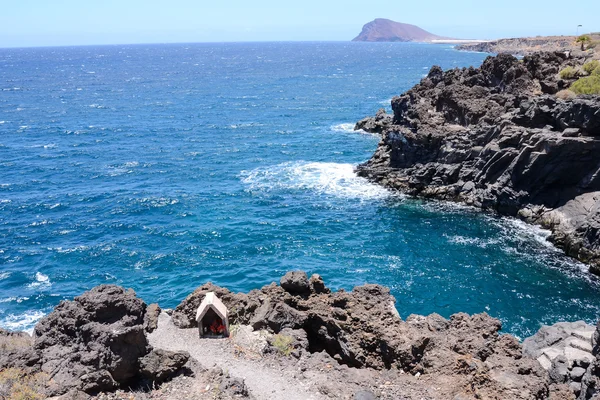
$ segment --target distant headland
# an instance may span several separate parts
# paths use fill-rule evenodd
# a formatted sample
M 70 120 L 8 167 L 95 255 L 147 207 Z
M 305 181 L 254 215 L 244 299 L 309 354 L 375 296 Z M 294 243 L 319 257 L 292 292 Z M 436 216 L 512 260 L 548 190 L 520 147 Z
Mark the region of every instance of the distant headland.
M 480 40 L 463 40 L 440 36 L 429 32 L 415 25 L 397 22 L 388 19 L 378 18 L 364 25 L 359 35 L 353 39 L 353 41 L 376 42 L 419 42 L 442 43 L 462 43 L 483 42 Z

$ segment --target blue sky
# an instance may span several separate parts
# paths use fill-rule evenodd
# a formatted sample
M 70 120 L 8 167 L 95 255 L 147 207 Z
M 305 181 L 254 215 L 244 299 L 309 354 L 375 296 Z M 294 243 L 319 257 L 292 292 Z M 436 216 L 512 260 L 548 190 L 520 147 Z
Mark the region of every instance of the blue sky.
M 543 1 L 504 0 L 499 2 L 477 1 L 452 2 L 437 0 L 419 1 L 365 0 L 304 0 L 300 2 L 265 0 L 233 0 L 214 2 L 200 0 L 4 0 L 0 11 L 0 47 L 141 43 L 247 41 L 346 40 L 350 40 L 359 33 L 363 24 L 378 17 L 414 24 L 439 35 L 463 38 L 492 38 L 534 35 L 565 34 L 574 35 L 578 24 L 582 24 L 585 31 L 600 31 L 600 2 L 591 0 L 568 7 L 564 1 L 547 0 Z

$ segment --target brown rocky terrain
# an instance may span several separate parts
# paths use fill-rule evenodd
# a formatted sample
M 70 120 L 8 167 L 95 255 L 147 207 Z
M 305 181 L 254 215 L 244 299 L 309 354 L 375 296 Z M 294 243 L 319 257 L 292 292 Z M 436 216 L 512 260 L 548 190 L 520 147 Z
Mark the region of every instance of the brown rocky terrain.
M 372 159 L 357 168 L 359 174 L 385 186 L 414 195 L 457 201 L 519 218 L 552 229 L 551 241 L 570 255 L 590 264 L 592 273 L 600 273 L 600 157 L 600 96 L 581 96 L 564 100 L 555 95 L 561 90 L 568 88 L 572 81 L 559 77 L 559 71 L 568 66 L 580 66 L 586 61 L 585 57 L 570 57 L 563 52 L 530 54 L 521 60 L 507 54 L 487 58 L 480 68 L 456 69 L 444 72 L 438 67 L 433 67 L 426 78 L 410 90 L 392 100 L 393 116 L 382 114 L 358 122 L 357 127 L 382 133 L 382 139 Z
M 542 51 L 550 52 L 565 51 L 570 51 L 574 53 L 581 53 L 581 48 L 580 44 L 576 42 L 577 36 L 536 36 L 538 37 L 515 38 L 501 39 L 487 42 L 471 43 L 462 44 L 456 47 L 458 50 L 469 51 L 474 51 L 499 54 L 500 53 L 507 53 L 517 55 L 527 55 Z M 600 35 L 595 34 L 590 35 L 591 41 L 600 41 Z
M 450 39 L 448 38 L 439 36 L 426 31 L 414 25 L 396 22 L 388 19 L 379 18 L 364 25 L 361 32 L 353 41 L 380 42 L 430 42 L 434 40 Z
M 545 328 L 525 342 L 525 348 L 512 336 L 500 333 L 501 323 L 484 313 L 475 315 L 456 314 L 447 319 L 437 315 L 400 317 L 394 306 L 395 301 L 386 287 L 366 284 L 349 291 L 331 292 L 317 274 L 310 278 L 298 271 L 286 274 L 281 281 L 247 293 L 235 293 L 208 283 L 195 290 L 173 311 L 147 307 L 134 293 L 115 286 L 100 286 L 70 301 L 63 302 L 36 326 L 33 339 L 22 333 L 0 331 L 0 397 L 11 399 L 11 390 L 31 377 L 36 377 L 36 398 L 113 400 L 120 399 L 323 399 L 569 399 L 591 399 L 600 387 L 600 362 L 596 359 L 599 330 L 583 323 L 564 324 Z M 195 324 L 195 310 L 209 291 L 215 291 L 230 311 L 231 336 L 223 339 L 200 339 Z M 13 381 L 4 377 L 11 374 Z

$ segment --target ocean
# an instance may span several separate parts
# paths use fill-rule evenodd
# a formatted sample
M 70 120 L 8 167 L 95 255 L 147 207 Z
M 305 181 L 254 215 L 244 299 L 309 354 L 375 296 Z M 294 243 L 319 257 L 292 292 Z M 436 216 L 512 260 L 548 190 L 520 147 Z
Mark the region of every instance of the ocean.
M 415 85 L 434 64 L 448 68 L 480 65 L 486 54 L 459 52 L 444 44 L 340 43 L 239 43 L 0 49 L 0 328 L 29 329 L 63 299 L 69 299 L 98 284 L 117 284 L 132 288 L 146 301 L 173 308 L 200 284 L 210 281 L 237 291 L 247 291 L 278 280 L 287 270 L 300 269 L 321 274 L 331 289 L 348 289 L 367 282 L 390 286 L 402 318 L 412 314 L 487 313 L 502 320 L 505 331 L 522 338 L 535 332 L 543 324 L 582 319 L 594 323 L 600 313 L 600 283 L 586 272 L 585 266 L 563 255 L 545 240 L 549 233 L 516 220 L 449 203 L 413 199 L 372 184 L 354 174 L 354 166 L 368 159 L 377 146 L 378 136 L 352 130 L 355 121 L 390 106 L 390 99 Z

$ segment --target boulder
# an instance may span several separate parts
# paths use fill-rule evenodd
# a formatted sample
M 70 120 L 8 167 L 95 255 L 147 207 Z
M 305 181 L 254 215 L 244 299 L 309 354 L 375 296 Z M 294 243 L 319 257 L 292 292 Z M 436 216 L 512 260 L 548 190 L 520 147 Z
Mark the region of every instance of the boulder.
M 145 303 L 136 296 L 135 292 L 112 285 L 102 285 L 92 289 L 71 301 L 63 301 L 48 315 L 35 326 L 33 348 L 39 357 L 40 369 L 52 378 L 54 394 L 63 394 L 73 390 L 92 394 L 100 392 L 111 391 L 123 386 L 135 385 L 140 379 L 140 362 L 151 350 L 146 338 L 144 326 L 147 308 Z
M 179 373 L 190 358 L 189 352 L 175 352 L 158 349 L 154 349 L 139 360 L 140 366 L 140 371 L 142 375 L 149 380 L 156 383 L 161 383 L 171 379 Z
M 285 274 L 280 280 L 280 285 L 283 289 L 292 294 L 307 294 L 311 292 L 311 286 L 308 279 L 307 274 L 303 271 L 292 271 Z
M 375 117 L 368 117 L 356 123 L 354 129 L 355 131 L 362 130 L 366 132 L 379 134 L 386 130 L 392 123 L 392 115 L 387 114 L 385 109 L 379 109 L 377 112 Z
M 317 274 L 313 274 L 310 278 L 309 280 L 310 288 L 313 293 L 318 294 L 324 293 L 325 294 L 330 293 L 330 289 L 328 289 L 325 285 L 323 280 L 321 276 Z
M 144 319 L 144 328 L 147 333 L 153 332 L 158 326 L 158 318 L 161 312 L 161 307 L 156 303 L 148 305 Z

